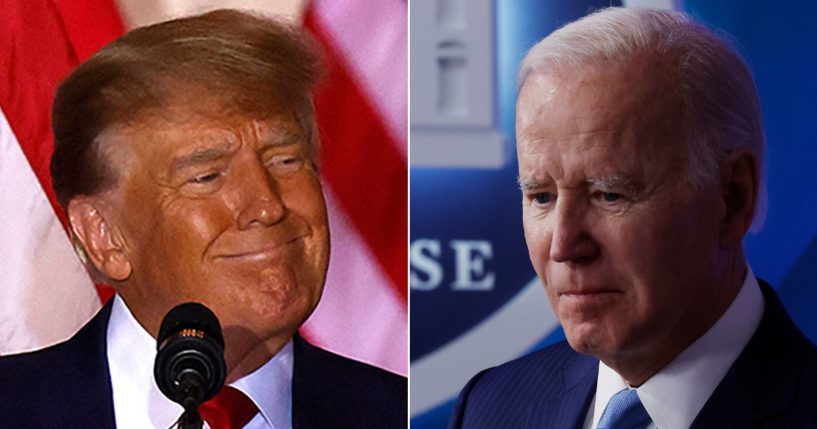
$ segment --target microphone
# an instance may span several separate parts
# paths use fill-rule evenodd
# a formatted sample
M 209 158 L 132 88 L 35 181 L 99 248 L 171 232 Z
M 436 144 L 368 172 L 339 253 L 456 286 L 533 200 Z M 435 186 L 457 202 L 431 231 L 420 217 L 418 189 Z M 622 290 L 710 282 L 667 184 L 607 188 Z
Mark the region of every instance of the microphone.
M 183 406 L 185 410 L 179 421 L 180 427 L 202 428 L 202 421 L 197 409 L 199 405 L 215 396 L 223 386 L 226 376 L 226 365 L 224 357 L 224 342 L 220 324 L 214 313 L 202 304 L 189 302 L 177 306 L 170 310 L 162 321 L 157 341 L 157 354 L 154 366 L 154 375 L 157 385 L 165 396 Z

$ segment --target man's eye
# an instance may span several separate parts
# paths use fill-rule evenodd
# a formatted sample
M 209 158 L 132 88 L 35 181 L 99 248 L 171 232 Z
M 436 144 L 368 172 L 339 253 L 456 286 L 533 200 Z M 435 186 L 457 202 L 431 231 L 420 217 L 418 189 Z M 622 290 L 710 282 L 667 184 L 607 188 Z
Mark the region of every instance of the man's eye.
M 290 173 L 298 170 L 303 164 L 303 160 L 300 156 L 286 155 L 278 155 L 273 157 L 267 162 L 267 166 L 273 174 L 280 173 Z
M 541 193 L 536 193 L 533 197 L 536 203 L 540 205 L 542 205 L 547 204 L 553 200 L 553 196 L 549 193 L 543 192 L 539 192 Z
M 599 204 L 610 207 L 620 207 L 625 203 L 630 201 L 626 195 L 620 193 L 599 191 L 593 194 L 594 200 Z
M 198 184 L 203 184 L 211 182 L 217 179 L 221 174 L 217 172 L 209 173 L 197 176 L 189 180 L 189 183 Z
M 620 194 L 609 192 L 601 192 L 601 196 L 604 201 L 609 202 L 613 202 L 617 201 L 622 198 L 622 195 Z

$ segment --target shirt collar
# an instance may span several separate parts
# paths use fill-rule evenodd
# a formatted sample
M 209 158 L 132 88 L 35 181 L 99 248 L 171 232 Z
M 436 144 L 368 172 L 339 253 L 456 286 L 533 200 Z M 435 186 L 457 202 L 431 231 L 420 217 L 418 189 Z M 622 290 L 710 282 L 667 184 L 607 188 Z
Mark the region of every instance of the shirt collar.
M 255 371 L 234 382 L 232 386 L 246 394 L 254 402 L 269 425 L 276 429 L 291 428 L 292 377 L 293 371 L 293 344 L 291 339 L 273 358 Z
M 154 427 L 170 427 L 182 413 L 182 407 L 168 399 L 162 394 L 155 382 L 153 374 L 153 365 L 156 354 L 156 341 L 136 320 L 122 299 L 115 295 L 107 332 L 107 354 L 111 379 L 116 425 L 121 428 Z M 291 429 L 292 378 L 293 368 L 293 348 L 291 339 L 284 348 L 271 359 L 255 371 L 234 382 L 232 386 L 246 394 L 256 405 L 268 426 L 275 429 Z
M 690 427 L 692 423 L 728 370 L 746 346 L 759 325 L 764 311 L 764 301 L 758 283 L 749 266 L 739 292 L 726 311 L 711 328 L 677 356 L 671 362 L 636 389 L 642 403 L 656 426 L 661 429 L 677 429 Z M 592 427 L 596 427 L 605 407 L 614 394 L 628 386 L 622 377 L 600 361 Z
M 616 393 L 629 387 L 623 378 L 599 360 L 599 369 L 597 381 L 597 386 L 595 398 L 593 406 L 593 416 L 591 428 L 596 428 L 607 405 L 610 400 Z

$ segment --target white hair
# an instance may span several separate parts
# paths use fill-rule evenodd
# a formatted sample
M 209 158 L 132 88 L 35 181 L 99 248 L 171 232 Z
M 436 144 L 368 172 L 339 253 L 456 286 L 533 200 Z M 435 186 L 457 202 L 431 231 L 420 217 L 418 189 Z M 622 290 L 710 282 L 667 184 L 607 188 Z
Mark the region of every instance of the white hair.
M 520 65 L 519 82 L 520 89 L 529 73 L 554 70 L 579 70 L 584 66 L 600 59 L 626 61 L 638 55 L 664 56 L 676 65 L 678 78 L 675 89 L 682 102 L 684 114 L 683 122 L 688 141 L 688 179 L 691 185 L 699 188 L 719 181 L 719 164 L 737 150 L 750 149 L 756 156 L 759 164 L 760 188 L 755 211 L 753 231 L 759 230 L 765 218 L 766 196 L 764 159 L 765 143 L 761 110 L 752 74 L 744 60 L 724 35 L 719 35 L 693 20 L 683 12 L 637 8 L 610 8 L 603 9 L 560 28 L 533 46 Z

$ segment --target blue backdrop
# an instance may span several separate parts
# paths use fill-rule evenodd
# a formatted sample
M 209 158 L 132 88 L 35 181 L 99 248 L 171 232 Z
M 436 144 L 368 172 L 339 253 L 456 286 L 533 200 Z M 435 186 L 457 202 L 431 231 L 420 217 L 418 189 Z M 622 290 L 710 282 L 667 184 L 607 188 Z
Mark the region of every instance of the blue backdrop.
M 610 1 L 579 1 L 497 0 L 493 8 L 495 26 L 494 45 L 484 49 L 495 49 L 495 88 L 496 112 L 496 129 L 504 138 L 505 161 L 499 167 L 463 168 L 430 167 L 412 164 L 410 197 L 412 258 L 411 327 L 412 428 L 443 428 L 458 390 L 475 371 L 563 338 L 543 294 L 532 306 L 519 301 L 535 295 L 535 275 L 529 261 L 521 227 L 521 198 L 515 182 L 517 173 L 514 146 L 515 79 L 518 64 L 530 46 L 562 24 L 578 18 L 593 8 L 609 5 Z M 769 204 L 765 226 L 759 233 L 746 237 L 745 246 L 753 271 L 776 287 L 799 326 L 817 342 L 817 214 L 817 195 L 814 169 L 817 159 L 817 27 L 812 22 L 817 13 L 817 4 L 803 1 L 795 7 L 774 6 L 773 2 L 745 0 L 718 1 L 688 0 L 681 7 L 700 20 L 732 35 L 749 61 L 759 89 L 768 144 L 767 173 Z M 473 287 L 462 286 L 462 273 L 469 274 Z M 502 339 L 509 345 L 499 350 L 492 338 Z M 412 81 L 412 96 L 424 86 Z M 502 311 L 515 306 L 515 319 Z M 412 23 L 412 33 L 424 30 Z

